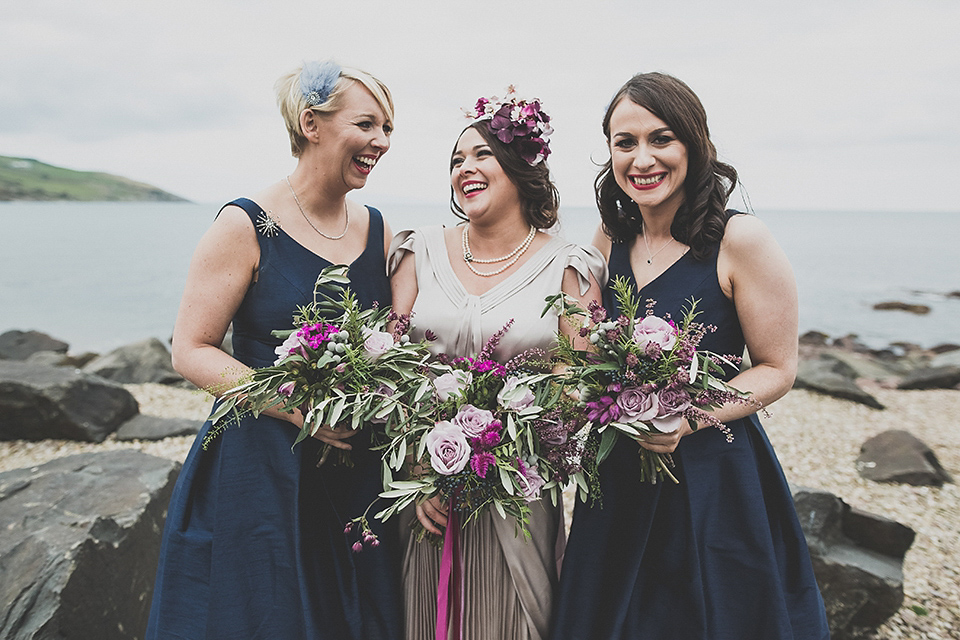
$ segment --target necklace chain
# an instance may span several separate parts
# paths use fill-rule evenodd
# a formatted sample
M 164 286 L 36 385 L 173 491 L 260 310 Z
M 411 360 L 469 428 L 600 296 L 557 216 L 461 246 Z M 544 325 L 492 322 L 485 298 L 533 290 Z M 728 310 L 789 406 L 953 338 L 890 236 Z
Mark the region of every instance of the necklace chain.
M 349 227 L 349 214 L 346 201 L 344 199 L 345 226 L 343 232 L 336 236 L 330 236 L 318 229 L 306 214 L 298 198 L 296 193 L 291 184 L 288 175 L 286 178 L 286 182 L 303 217 L 316 232 L 325 238 L 332 240 L 338 240 L 343 238 L 346 234 Z
M 468 234 L 468 226 L 464 226 L 461 236 L 463 253 L 463 259 L 468 268 L 475 274 L 482 277 L 490 277 L 501 273 L 516 263 L 530 246 L 536 234 L 536 228 L 531 225 L 529 232 L 525 239 L 512 251 L 503 257 L 492 259 L 479 259 L 474 257 L 470 248 Z M 508 260 L 506 264 L 495 270 L 490 272 L 486 272 L 480 271 L 473 266 L 473 263 L 484 264 L 494 264 Z
M 646 234 L 644 233 L 642 236 L 648 253 L 647 264 L 652 264 L 654 257 L 664 250 L 664 249 L 674 241 L 674 238 L 671 236 L 669 240 L 655 252 L 651 254 L 651 251 L 648 243 Z

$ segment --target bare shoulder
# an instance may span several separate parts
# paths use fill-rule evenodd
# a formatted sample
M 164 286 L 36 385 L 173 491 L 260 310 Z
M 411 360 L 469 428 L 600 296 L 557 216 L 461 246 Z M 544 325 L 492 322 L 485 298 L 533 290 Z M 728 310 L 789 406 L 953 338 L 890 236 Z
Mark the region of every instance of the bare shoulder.
M 606 261 L 609 261 L 611 252 L 612 242 L 608 236 L 604 232 L 602 226 L 598 226 L 591 243 L 595 247 L 601 251 Z
M 774 241 L 773 235 L 763 221 L 752 215 L 734 215 L 728 220 L 721 245 L 721 249 L 738 255 L 744 252 L 750 253 L 767 244 Z

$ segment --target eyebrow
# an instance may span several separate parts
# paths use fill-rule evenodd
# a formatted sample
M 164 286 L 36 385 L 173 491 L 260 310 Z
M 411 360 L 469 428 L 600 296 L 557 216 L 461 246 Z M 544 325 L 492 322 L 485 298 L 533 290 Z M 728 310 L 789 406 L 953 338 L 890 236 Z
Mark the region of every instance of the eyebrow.
M 657 135 L 668 131 L 672 133 L 673 131 L 671 127 L 665 126 L 652 131 L 647 135 Z M 612 135 L 613 138 L 620 137 L 635 137 L 634 134 L 627 132 L 617 132 Z
M 490 145 L 486 143 L 482 143 L 473 146 L 469 151 L 476 151 L 483 148 L 490 148 Z M 460 150 L 454 152 L 454 156 L 460 155 L 464 155 L 465 151 L 458 151 Z

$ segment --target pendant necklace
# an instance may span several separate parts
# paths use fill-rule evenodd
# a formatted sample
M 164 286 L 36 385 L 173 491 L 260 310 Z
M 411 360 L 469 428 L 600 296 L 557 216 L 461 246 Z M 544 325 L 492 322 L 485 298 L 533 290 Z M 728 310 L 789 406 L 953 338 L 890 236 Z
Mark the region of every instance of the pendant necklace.
M 479 259 L 474 257 L 470 248 L 468 234 L 468 226 L 465 225 L 462 232 L 461 237 L 463 253 L 463 259 L 469 269 L 475 274 L 482 277 L 487 277 L 498 275 L 517 262 L 520 258 L 530 246 L 536 234 L 536 228 L 531 225 L 529 232 L 525 239 L 512 251 L 506 255 L 499 258 L 489 259 Z M 493 264 L 505 261 L 509 260 L 509 262 L 493 272 L 483 272 L 476 269 L 472 263 L 485 264 Z
M 666 248 L 669 245 L 674 241 L 674 238 L 672 237 L 659 249 L 655 252 L 651 254 L 650 248 L 647 239 L 646 234 L 642 234 L 643 239 L 648 253 L 648 257 L 646 260 L 647 264 L 652 264 L 653 258 Z
M 343 232 L 336 236 L 331 236 L 326 234 L 317 228 L 309 218 L 305 212 L 289 180 L 289 176 L 286 176 L 286 182 L 303 217 L 316 232 L 325 238 L 332 240 L 338 240 L 343 238 L 346 234 L 349 227 L 349 212 L 348 212 L 346 200 L 344 202 L 345 224 Z

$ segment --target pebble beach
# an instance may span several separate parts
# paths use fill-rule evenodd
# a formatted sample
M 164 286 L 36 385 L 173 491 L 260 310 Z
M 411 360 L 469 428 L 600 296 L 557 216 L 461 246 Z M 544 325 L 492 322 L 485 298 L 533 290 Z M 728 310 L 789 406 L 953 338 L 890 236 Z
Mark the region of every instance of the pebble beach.
M 879 410 L 803 390 L 794 390 L 769 407 L 770 415 L 762 420 L 791 484 L 830 491 L 854 507 L 901 522 L 916 531 L 916 539 L 904 558 L 904 601 L 900 611 L 879 629 L 875 640 L 960 640 L 960 492 L 955 483 L 936 488 L 871 482 L 860 477 L 854 464 L 864 440 L 889 429 L 905 429 L 927 444 L 955 480 L 960 476 L 960 390 L 897 391 L 877 387 L 868 389 L 887 409 Z M 193 436 L 152 442 L 107 440 L 100 444 L 55 440 L 37 442 L 17 441 L 0 442 L 0 471 L 34 466 L 64 455 L 131 447 L 156 456 L 183 461 L 193 442 Z M 210 407 L 211 397 L 205 393 L 153 384 L 125 385 L 136 396 L 142 414 L 204 420 Z M 567 499 L 569 524 L 572 501 Z

